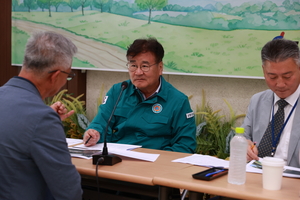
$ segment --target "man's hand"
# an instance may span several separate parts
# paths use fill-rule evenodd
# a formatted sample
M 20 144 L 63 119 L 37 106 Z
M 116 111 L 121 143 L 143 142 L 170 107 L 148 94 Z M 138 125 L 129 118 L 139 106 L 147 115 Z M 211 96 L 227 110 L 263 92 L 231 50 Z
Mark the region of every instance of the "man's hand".
M 258 153 L 258 150 L 256 146 L 251 140 L 246 140 L 248 141 L 247 154 L 247 160 L 248 162 L 252 160 L 259 160 L 258 155 L 257 157 Z
M 75 112 L 76 111 L 72 110 L 69 112 L 67 112 L 67 110 L 63 103 L 62 103 L 59 101 L 56 102 L 50 106 L 55 112 L 57 112 L 60 117 L 62 121 L 70 116 L 75 113 Z
M 86 145 L 84 146 L 92 146 L 96 144 L 100 139 L 100 133 L 97 131 L 93 129 L 89 129 L 84 133 L 83 140 L 84 144 Z M 85 144 L 86 143 L 87 141 L 87 144 Z

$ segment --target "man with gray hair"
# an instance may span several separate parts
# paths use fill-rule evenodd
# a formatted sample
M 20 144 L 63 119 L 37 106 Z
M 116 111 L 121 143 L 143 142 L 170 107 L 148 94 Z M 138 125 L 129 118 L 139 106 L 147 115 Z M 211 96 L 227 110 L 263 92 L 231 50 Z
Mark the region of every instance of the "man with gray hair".
M 74 77 L 71 67 L 73 56 L 77 52 L 77 48 L 70 40 L 59 34 L 52 32 L 40 32 L 33 35 L 27 42 L 23 64 L 19 76 L 13 77 L 4 85 L 0 89 L 0 139 L 0 200 L 6 200 L 61 199 L 78 200 L 82 200 L 81 178 L 75 167 L 71 162 L 71 158 L 68 150 L 63 127 L 61 121 L 72 114 L 73 112 L 67 113 L 65 106 L 58 102 L 49 107 L 42 101 L 47 97 L 55 95 L 66 82 Z
M 245 135 L 248 140 L 247 160 L 258 160 L 258 157 L 272 156 L 283 159 L 287 165 L 300 168 L 299 154 L 300 146 L 300 102 L 299 102 L 300 89 L 299 85 L 300 81 L 300 55 L 299 48 L 296 42 L 289 40 L 276 38 L 268 43 L 262 48 L 261 54 L 263 71 L 266 83 L 270 89 L 256 94 L 252 97 L 248 109 L 247 115 L 242 126 L 245 128 Z M 256 142 L 256 147 L 253 143 Z

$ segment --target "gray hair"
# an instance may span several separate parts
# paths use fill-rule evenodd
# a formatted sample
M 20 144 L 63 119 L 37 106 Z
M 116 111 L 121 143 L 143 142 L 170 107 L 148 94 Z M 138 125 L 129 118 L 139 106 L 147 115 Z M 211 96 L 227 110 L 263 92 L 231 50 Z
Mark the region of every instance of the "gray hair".
M 276 62 L 280 62 L 284 61 L 289 58 L 293 58 L 298 67 L 300 67 L 300 53 L 299 48 L 297 42 L 285 39 L 275 39 L 265 44 L 261 51 L 261 57 L 263 65 L 264 65 L 266 61 Z
M 73 57 L 77 51 L 77 48 L 72 41 L 60 34 L 52 32 L 37 32 L 32 35 L 28 40 L 26 45 L 25 54 L 23 62 L 23 67 L 38 72 L 42 72 L 58 65 L 66 69 L 71 65 Z

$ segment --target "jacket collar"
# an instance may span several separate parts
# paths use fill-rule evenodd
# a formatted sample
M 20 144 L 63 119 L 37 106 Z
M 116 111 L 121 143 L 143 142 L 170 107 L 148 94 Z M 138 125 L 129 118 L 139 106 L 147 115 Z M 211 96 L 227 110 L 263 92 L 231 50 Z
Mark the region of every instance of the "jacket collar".
M 162 98 L 163 100 L 167 101 L 168 91 L 169 83 L 162 77 L 164 76 L 160 76 L 161 84 L 161 86 L 159 92 L 151 98 L 149 99 L 153 100 L 157 98 L 158 97 Z M 130 84 L 129 87 L 131 91 L 130 90 L 130 95 L 134 95 L 134 93 L 139 92 L 137 88 L 133 85 L 131 81 L 128 83 Z
M 41 97 L 39 92 L 35 85 L 32 82 L 25 78 L 19 76 L 15 76 L 9 80 L 4 86 L 9 86 L 21 88 L 30 92 L 34 93 L 34 94 L 39 96 L 40 97 Z

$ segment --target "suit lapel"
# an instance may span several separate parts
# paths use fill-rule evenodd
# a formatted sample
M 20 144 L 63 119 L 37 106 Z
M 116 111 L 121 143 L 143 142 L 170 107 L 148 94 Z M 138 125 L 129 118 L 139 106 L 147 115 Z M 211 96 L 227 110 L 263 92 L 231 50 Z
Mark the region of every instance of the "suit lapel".
M 296 147 L 300 138 L 300 107 L 300 103 L 299 101 L 296 108 L 295 107 L 295 113 L 290 137 L 288 152 L 287 163 L 289 164 L 292 158 L 293 153 L 296 151 Z M 299 100 L 299 98 L 298 97 L 298 102 Z

